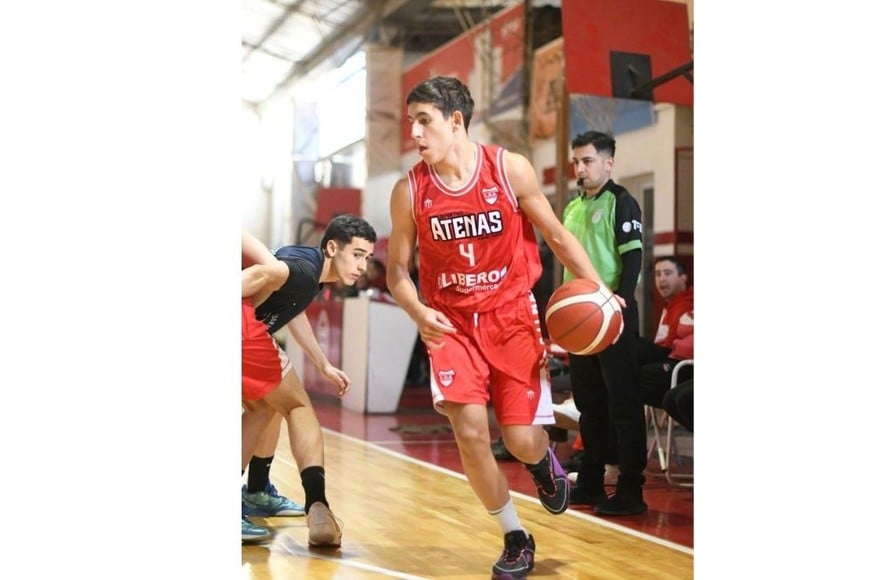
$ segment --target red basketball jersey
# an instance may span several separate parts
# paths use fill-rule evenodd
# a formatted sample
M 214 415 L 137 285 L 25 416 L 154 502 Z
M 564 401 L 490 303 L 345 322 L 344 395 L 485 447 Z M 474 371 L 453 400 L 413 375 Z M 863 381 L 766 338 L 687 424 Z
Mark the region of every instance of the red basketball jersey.
M 462 188 L 452 189 L 446 186 L 433 168 L 421 160 L 408 173 L 412 208 L 417 228 L 420 257 L 419 282 L 422 295 L 430 306 L 474 312 L 489 311 L 528 293 L 540 276 L 542 267 L 532 224 L 520 209 L 517 198 L 508 181 L 504 163 L 505 150 L 497 146 L 476 144 L 477 150 L 476 161 L 472 176 Z

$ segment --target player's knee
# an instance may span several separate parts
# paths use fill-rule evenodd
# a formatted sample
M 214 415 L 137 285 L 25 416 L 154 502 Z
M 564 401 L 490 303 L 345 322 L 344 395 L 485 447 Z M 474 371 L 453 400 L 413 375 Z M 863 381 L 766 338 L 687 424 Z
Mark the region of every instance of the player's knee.
M 519 429 L 513 429 L 505 432 L 503 436 L 505 445 L 512 455 L 521 461 L 527 463 L 534 463 L 541 459 L 542 448 L 546 450 L 546 433 L 541 429 L 535 427 L 529 426 L 529 428 Z
M 244 404 L 244 412 L 247 420 L 256 421 L 265 425 L 270 421 L 274 414 L 274 410 L 269 405 L 262 401 L 246 401 Z
M 306 407 L 305 401 L 294 398 L 290 398 L 281 401 L 280 405 L 276 408 L 277 412 L 287 419 L 289 419 L 291 413 L 296 410 Z
M 466 426 L 454 427 L 454 435 L 458 445 L 468 449 L 475 448 L 484 448 L 489 449 L 490 443 L 490 435 L 488 427 L 484 429 L 474 425 L 464 425 Z

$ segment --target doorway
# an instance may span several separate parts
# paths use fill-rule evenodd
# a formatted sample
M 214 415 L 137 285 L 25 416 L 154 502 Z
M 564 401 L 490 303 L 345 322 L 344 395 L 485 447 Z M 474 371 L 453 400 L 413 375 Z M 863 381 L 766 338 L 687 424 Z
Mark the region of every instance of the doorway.
M 643 257 L 640 280 L 637 287 L 635 296 L 638 302 L 639 314 L 639 331 L 641 336 L 653 338 L 657 323 L 654 310 L 654 295 L 655 291 L 653 267 L 654 259 L 654 173 L 646 173 L 641 175 L 618 179 L 617 182 L 628 190 L 637 201 L 642 213 L 643 237 Z

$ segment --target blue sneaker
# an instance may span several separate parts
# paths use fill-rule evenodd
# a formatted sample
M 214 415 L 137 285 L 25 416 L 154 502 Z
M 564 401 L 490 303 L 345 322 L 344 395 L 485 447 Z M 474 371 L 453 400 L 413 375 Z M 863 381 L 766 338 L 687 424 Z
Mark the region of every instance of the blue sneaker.
M 246 516 L 242 515 L 242 542 L 246 542 L 261 541 L 269 538 L 270 534 L 269 530 L 266 528 L 255 524 L 248 520 Z
M 244 515 L 263 517 L 286 516 L 292 517 L 305 515 L 304 506 L 292 501 L 278 493 L 276 489 L 270 482 L 264 491 L 260 492 L 248 493 L 246 484 L 242 486 L 242 503 Z

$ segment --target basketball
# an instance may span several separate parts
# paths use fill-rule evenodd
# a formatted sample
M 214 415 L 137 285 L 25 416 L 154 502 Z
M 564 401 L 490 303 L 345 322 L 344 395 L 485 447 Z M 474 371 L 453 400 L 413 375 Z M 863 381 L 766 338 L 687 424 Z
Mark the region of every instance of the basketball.
M 554 291 L 548 302 L 545 314 L 546 324 L 551 340 L 570 353 L 580 355 L 589 355 L 599 353 L 615 342 L 621 334 L 624 326 L 621 308 L 615 295 L 604 285 L 590 279 L 573 279 L 563 284 Z

